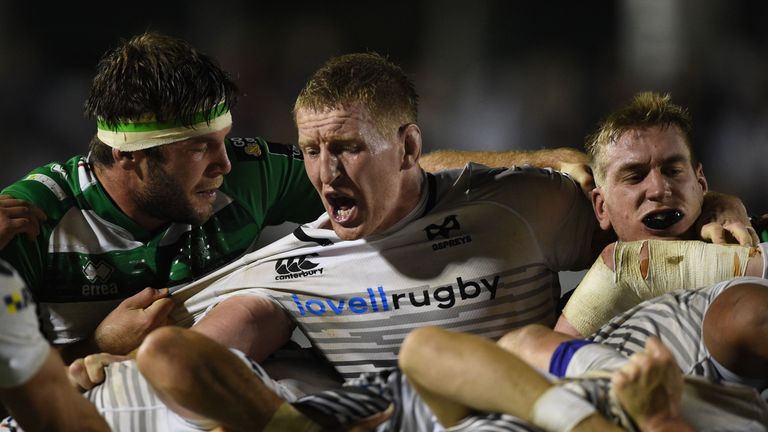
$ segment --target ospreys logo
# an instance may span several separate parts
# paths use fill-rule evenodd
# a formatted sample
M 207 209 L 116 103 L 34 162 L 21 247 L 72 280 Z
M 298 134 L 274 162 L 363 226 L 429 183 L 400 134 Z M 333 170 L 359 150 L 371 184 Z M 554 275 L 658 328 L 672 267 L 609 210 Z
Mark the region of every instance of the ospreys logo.
M 303 255 L 295 257 L 278 259 L 275 265 L 275 271 L 278 273 L 274 280 L 282 280 L 300 278 L 323 273 L 323 268 L 317 268 L 319 264 L 309 261 L 309 257 L 317 257 L 319 254 L 313 254 Z
M 450 231 L 455 229 L 456 230 L 460 230 L 460 225 L 455 215 L 450 215 L 445 218 L 443 223 L 440 225 L 434 224 L 427 226 L 424 230 L 426 233 L 428 240 L 432 240 L 439 236 L 446 239 L 450 238 Z
M 472 242 L 471 236 L 467 235 L 451 238 L 451 231 L 462 229 L 456 215 L 452 215 L 446 216 L 442 224 L 431 224 L 424 228 L 428 240 L 433 240 L 438 237 L 442 237 L 446 240 L 435 243 L 432 244 L 432 249 L 435 251 Z

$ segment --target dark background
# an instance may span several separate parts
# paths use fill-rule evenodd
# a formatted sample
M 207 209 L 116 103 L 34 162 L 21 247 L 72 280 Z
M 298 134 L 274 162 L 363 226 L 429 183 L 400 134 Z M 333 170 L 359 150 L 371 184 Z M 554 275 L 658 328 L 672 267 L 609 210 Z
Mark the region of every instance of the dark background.
M 421 123 L 427 150 L 439 148 L 504 150 L 568 146 L 579 147 L 601 117 L 642 89 L 670 92 L 675 101 L 690 108 L 694 118 L 694 140 L 712 188 L 741 196 L 753 214 L 768 212 L 762 189 L 767 184 L 768 130 L 768 3 L 757 1 L 711 0 L 537 1 L 443 1 L 331 2 L 183 1 L 101 3 L 81 2 L 44 2 L 0 0 L 0 114 L 2 129 L 0 185 L 6 185 L 37 166 L 84 152 L 96 126 L 82 117 L 81 108 L 99 56 L 122 39 L 150 29 L 186 38 L 201 50 L 217 58 L 235 77 L 244 95 L 235 111 L 235 135 L 260 135 L 276 141 L 295 142 L 295 133 L 290 114 L 293 101 L 308 75 L 330 56 L 355 51 L 375 50 L 390 57 L 412 75 L 421 94 Z

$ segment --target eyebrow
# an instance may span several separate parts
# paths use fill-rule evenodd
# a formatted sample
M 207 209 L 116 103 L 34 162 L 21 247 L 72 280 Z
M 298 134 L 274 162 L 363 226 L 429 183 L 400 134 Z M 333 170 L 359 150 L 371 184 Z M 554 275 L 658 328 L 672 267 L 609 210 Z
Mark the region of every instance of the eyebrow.
M 629 162 L 619 166 L 616 171 L 617 173 L 626 172 L 630 172 L 637 171 L 643 169 L 649 165 L 645 162 Z M 678 163 L 685 163 L 689 162 L 688 158 L 682 154 L 675 154 L 667 158 L 663 159 L 661 165 L 664 166 L 670 165 Z
M 332 146 L 354 144 L 358 144 L 361 140 L 358 138 L 341 138 L 337 139 L 330 140 L 328 144 Z M 308 147 L 306 146 L 315 145 L 315 140 L 299 140 L 298 144 L 297 144 L 299 148 Z

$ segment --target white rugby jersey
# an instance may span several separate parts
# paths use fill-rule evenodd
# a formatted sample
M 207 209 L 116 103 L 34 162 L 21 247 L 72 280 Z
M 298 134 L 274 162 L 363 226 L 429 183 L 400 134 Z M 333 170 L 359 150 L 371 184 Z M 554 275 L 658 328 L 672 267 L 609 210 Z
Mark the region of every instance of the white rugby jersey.
M 34 304 L 31 296 L 21 279 L 11 267 L 0 259 L 0 388 L 5 388 L 18 386 L 29 380 L 40 368 L 44 362 L 51 348 L 40 332 Z
M 330 229 L 318 228 L 329 220 L 327 214 L 278 241 L 173 294 L 178 303 L 185 302 L 173 314 L 178 323 L 189 324 L 207 308 L 226 297 L 247 292 L 266 295 L 279 303 L 295 320 L 313 344 L 346 377 L 395 365 L 401 341 L 414 328 L 431 325 L 498 338 L 510 329 L 534 322 L 552 326 L 555 320 L 555 306 L 560 293 L 557 271 L 585 268 L 592 261 L 591 242 L 595 221 L 591 207 L 575 181 L 557 171 L 527 167 L 502 170 L 471 164 L 463 169 L 428 175 L 421 201 L 411 214 L 384 233 L 352 241 L 343 241 Z
M 657 336 L 672 353 L 684 374 L 702 376 L 715 380 L 719 379 L 720 375 L 704 342 L 703 333 L 703 321 L 709 307 L 716 298 L 730 287 L 745 282 L 762 285 L 768 289 L 768 281 L 761 278 L 743 277 L 717 283 L 708 287 L 690 290 L 682 290 L 666 294 L 644 302 L 633 308 L 613 318 L 589 338 L 595 342 L 610 346 L 628 357 L 635 353 L 643 351 L 648 336 Z

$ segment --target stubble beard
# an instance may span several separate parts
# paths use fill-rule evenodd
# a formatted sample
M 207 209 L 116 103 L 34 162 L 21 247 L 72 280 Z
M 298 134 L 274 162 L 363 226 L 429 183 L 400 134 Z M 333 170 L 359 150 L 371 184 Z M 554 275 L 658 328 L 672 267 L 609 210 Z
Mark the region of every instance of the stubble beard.
M 188 194 L 179 183 L 160 166 L 150 168 L 152 175 L 149 180 L 146 189 L 137 193 L 135 199 L 141 211 L 155 218 L 169 222 L 181 223 L 195 225 L 201 225 L 209 219 L 212 213 L 212 207 L 201 209 L 195 208 L 187 197 Z

